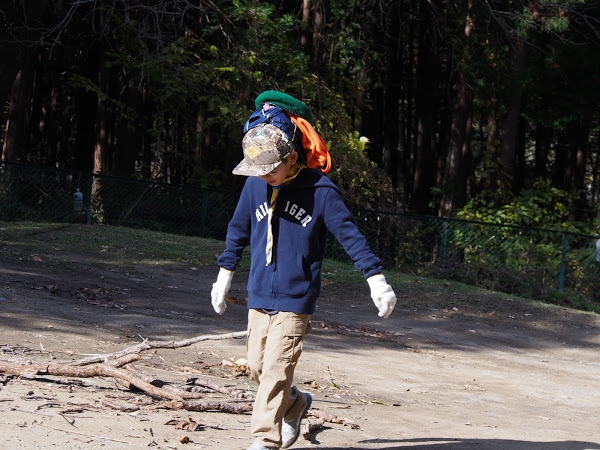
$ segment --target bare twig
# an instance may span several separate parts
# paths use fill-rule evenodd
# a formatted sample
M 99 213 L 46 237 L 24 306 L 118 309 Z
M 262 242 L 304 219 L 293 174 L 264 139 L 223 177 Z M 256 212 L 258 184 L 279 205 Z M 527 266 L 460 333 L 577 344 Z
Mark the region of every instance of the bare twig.
M 66 433 L 70 433 L 79 435 L 93 438 L 98 439 L 106 440 L 114 442 L 123 443 L 127 444 L 128 442 L 104 436 L 97 435 L 93 435 L 79 432 L 72 430 L 66 430 L 58 428 L 46 426 L 46 425 L 41 424 L 41 426 L 52 429 L 56 431 L 61 431 Z
M 249 412 L 252 408 L 252 402 L 247 401 L 241 402 L 202 401 L 198 400 L 204 396 L 200 393 L 191 392 L 154 378 L 133 367 L 122 367 L 142 358 L 141 353 L 145 350 L 160 348 L 179 348 L 206 340 L 216 340 L 238 338 L 246 335 L 246 331 L 219 335 L 204 335 L 180 341 L 162 342 L 145 340 L 141 343 L 118 352 L 90 357 L 79 361 L 47 362 L 42 363 L 29 360 L 25 361 L 0 361 L 0 372 L 10 375 L 17 376 L 49 375 L 56 376 L 85 378 L 94 377 L 110 377 L 124 383 L 129 386 L 133 386 L 153 397 L 168 401 L 166 404 L 175 409 L 185 409 L 193 411 L 220 411 L 238 414 Z M 214 391 L 228 394 L 232 392 L 216 386 L 211 386 Z M 53 403 L 54 399 L 47 398 Z M 43 406 L 50 406 L 49 402 Z
M 241 338 L 246 336 L 246 331 L 217 335 L 202 335 L 192 338 L 186 340 L 165 342 L 161 341 L 150 341 L 146 340 L 134 346 L 125 349 L 119 352 L 112 353 L 101 355 L 97 355 L 77 361 L 73 361 L 71 365 L 81 366 L 94 363 L 101 362 L 111 359 L 117 359 L 127 354 L 138 353 L 147 350 L 165 348 L 172 349 L 184 347 L 200 342 L 208 340 L 219 340 Z

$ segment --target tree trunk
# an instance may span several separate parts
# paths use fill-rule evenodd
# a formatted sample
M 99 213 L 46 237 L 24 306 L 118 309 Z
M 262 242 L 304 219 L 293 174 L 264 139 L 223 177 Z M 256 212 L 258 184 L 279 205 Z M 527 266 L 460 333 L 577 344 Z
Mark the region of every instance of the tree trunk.
M 303 49 L 307 50 L 310 44 L 310 37 L 308 32 L 309 28 L 310 13 L 310 9 L 311 1 L 309 0 L 302 0 L 302 25 L 300 39 L 300 44 Z
M 108 152 L 109 132 L 106 103 L 105 99 L 110 91 L 109 86 L 109 71 L 106 67 L 105 63 L 104 44 L 103 38 L 100 38 L 97 44 L 95 55 L 95 66 L 97 71 L 95 75 L 98 88 L 103 95 L 97 95 L 96 106 L 96 116 L 94 128 L 94 132 L 93 173 L 108 173 L 110 170 L 110 160 Z M 99 29 L 104 29 L 106 23 L 106 19 L 103 12 L 99 11 L 97 18 L 98 22 L 97 25 Z
M 515 144 L 515 178 L 513 184 L 513 191 L 517 196 L 525 186 L 527 172 L 526 161 L 526 149 L 527 145 L 526 141 L 527 129 L 527 123 L 525 119 L 520 117 L 518 121 L 518 127 L 517 138 Z
M 564 136 L 559 136 L 558 142 L 555 146 L 555 152 L 553 173 L 552 182 L 553 187 L 565 191 L 569 191 L 571 187 L 571 181 L 573 178 L 573 152 L 569 142 L 565 142 L 566 140 Z
M 501 184 L 499 162 L 499 143 L 497 121 L 497 114 L 496 107 L 497 99 L 492 98 L 487 102 L 482 123 L 486 123 L 487 135 L 483 132 L 483 127 L 479 127 L 482 131 L 481 143 L 485 143 L 481 158 L 483 163 L 482 191 L 487 197 L 496 198 L 499 191 L 501 191 Z
M 107 145 L 108 132 L 106 120 L 106 112 L 104 98 L 101 96 L 97 96 L 96 109 L 96 118 L 94 132 L 95 137 L 94 142 L 93 173 L 102 173 L 108 171 L 108 164 L 106 151 Z M 105 85 L 106 70 L 100 68 L 99 77 L 99 85 Z
M 143 129 L 141 126 L 144 122 L 144 112 L 142 95 L 136 87 L 129 87 L 126 91 L 126 103 L 131 113 L 125 116 L 121 113 L 119 119 L 117 145 L 115 160 L 115 166 L 112 172 L 118 176 L 129 177 L 134 173 L 138 152 L 141 146 Z M 131 116 L 131 120 L 126 118 Z
M 148 89 L 145 88 L 142 98 L 142 107 L 144 111 L 142 129 L 144 129 L 141 156 L 142 167 L 141 169 L 144 179 L 155 179 L 155 174 L 153 171 L 153 145 L 156 145 L 157 149 L 161 147 L 159 142 L 152 138 L 152 134 L 146 131 L 152 129 L 152 118 L 155 117 L 155 103 L 151 99 L 152 96 L 148 93 Z
M 322 0 L 313 0 L 313 16 L 312 53 L 311 60 L 313 69 L 319 74 L 321 67 L 321 56 L 322 36 L 322 32 L 324 25 L 324 9 L 325 7 Z
M 534 171 L 534 179 L 546 179 L 547 175 L 547 165 L 550 146 L 550 131 L 544 124 L 537 124 L 534 132 L 535 140 L 535 148 Z
M 414 140 L 415 132 L 415 88 L 416 82 L 414 74 L 416 72 L 415 63 L 417 58 L 415 44 L 417 31 L 416 28 L 416 20 L 409 21 L 407 43 L 407 66 L 404 72 L 406 74 L 403 85 L 405 102 L 400 105 L 401 111 L 402 153 L 402 159 L 401 170 L 403 183 L 404 205 L 410 205 L 413 189 L 414 160 L 413 155 L 415 151 L 415 144 Z M 420 0 L 412 0 L 408 14 L 410 16 L 418 16 L 418 9 L 417 5 Z
M 450 141 L 445 170 L 444 183 L 445 190 L 440 205 L 439 215 L 450 218 L 455 210 L 465 205 L 467 200 L 467 181 L 472 158 L 471 153 L 470 142 L 472 119 L 472 94 L 467 84 L 465 72 L 461 71 L 458 75 L 458 79 L 456 97 L 452 120 Z
M 384 113 L 382 125 L 384 131 L 383 154 L 383 168 L 390 177 L 393 187 L 398 187 L 399 171 L 400 113 L 400 99 L 402 91 L 403 49 L 401 14 L 401 1 L 397 6 L 391 9 L 388 19 L 387 37 L 385 46 L 387 54 L 388 65 L 386 73 L 387 77 L 385 91 Z
M 17 73 L 16 77 L 12 83 L 12 87 L 5 136 L 2 151 L 2 159 L 9 161 L 17 161 L 26 154 L 29 148 L 30 130 L 31 124 L 29 120 L 31 108 L 31 102 L 33 91 L 34 75 L 35 71 L 34 66 L 36 54 L 36 49 L 28 49 L 21 68 Z
M 74 169 L 89 172 L 94 172 L 94 128 L 96 116 L 95 111 L 97 100 L 96 95 L 91 92 L 86 92 L 81 88 L 73 98 L 73 108 L 78 111 L 75 124 L 73 152 L 74 160 Z
M 588 205 L 588 201 L 585 194 L 586 188 L 586 166 L 588 155 L 591 113 L 587 105 L 582 107 L 583 112 L 583 116 L 580 121 L 574 122 L 569 129 L 569 136 L 574 157 L 573 164 L 573 178 L 571 191 L 573 196 L 573 208 L 571 212 L 571 220 L 586 220 L 590 218 L 585 216 L 586 210 L 594 208 Z
M 355 85 L 356 85 L 356 93 L 352 116 L 353 126 L 353 130 L 363 130 L 363 116 L 362 112 L 364 108 L 365 104 L 365 91 L 364 87 L 367 76 L 366 66 L 368 65 L 368 62 L 364 56 L 363 57 L 361 63 L 362 68 L 359 72 Z
M 20 71 L 22 71 L 31 55 L 36 53 L 35 48 L 40 39 L 40 31 L 43 19 L 47 19 L 47 5 L 51 2 L 47 0 L 38 0 L 34 2 L 3 1 L 0 7 L 2 14 L 2 26 L 0 26 L 0 59 L 2 63 L 0 74 L 0 98 L 3 102 L 9 98 L 14 87 L 13 83 L 17 78 Z M 36 24 L 34 29 L 31 24 Z
M 526 43 L 519 41 L 513 44 L 511 55 L 511 68 L 507 83 L 507 88 L 510 93 L 506 101 L 506 106 L 507 112 L 499 124 L 500 154 L 501 169 L 499 173 L 500 185 L 502 189 L 508 189 L 514 194 L 518 194 L 518 186 L 516 174 L 516 148 L 519 130 L 521 106 L 523 87 L 521 82 L 527 69 L 528 53 L 528 47 Z
M 427 1 L 422 0 L 420 10 L 422 15 L 421 24 L 421 31 L 419 39 L 419 49 L 417 73 L 417 130 L 415 162 L 415 170 L 413 179 L 412 200 L 411 206 L 414 211 L 420 213 L 426 213 L 430 212 L 431 189 L 434 185 L 435 167 L 434 143 L 435 139 L 435 107 L 438 93 L 437 89 L 439 78 L 440 62 L 432 35 L 435 31 L 430 28 L 434 18 Z

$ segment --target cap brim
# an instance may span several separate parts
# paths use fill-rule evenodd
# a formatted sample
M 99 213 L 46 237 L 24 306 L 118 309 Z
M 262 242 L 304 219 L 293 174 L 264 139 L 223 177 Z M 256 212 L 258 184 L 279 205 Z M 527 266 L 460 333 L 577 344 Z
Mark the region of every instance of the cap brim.
M 233 175 L 251 176 L 263 176 L 268 174 L 277 168 L 282 162 L 282 161 L 273 164 L 261 165 L 251 165 L 246 162 L 246 160 L 242 160 L 232 171 Z

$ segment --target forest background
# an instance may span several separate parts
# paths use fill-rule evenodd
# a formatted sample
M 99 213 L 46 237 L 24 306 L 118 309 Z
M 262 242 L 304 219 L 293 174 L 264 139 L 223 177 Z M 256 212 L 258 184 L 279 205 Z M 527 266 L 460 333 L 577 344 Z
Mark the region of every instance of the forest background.
M 600 313 L 600 262 L 595 259 L 599 231 L 600 163 L 600 1 L 395 0 L 313 1 L 129 0 L 3 0 L 0 4 L 0 122 L 0 232 L 4 349 L 39 346 L 43 354 L 103 353 L 136 335 L 168 337 L 198 332 L 198 323 L 212 332 L 220 328 L 208 302 L 197 301 L 210 287 L 216 268 L 210 263 L 223 245 L 205 240 L 181 240 L 173 259 L 162 250 L 175 248 L 169 234 L 132 234 L 124 227 L 44 224 L 4 213 L 37 210 L 49 214 L 51 200 L 66 203 L 67 219 L 73 219 L 75 178 L 85 173 L 103 197 L 116 184 L 138 191 L 114 216 L 131 218 L 140 191 L 178 192 L 177 200 L 221 194 L 208 213 L 213 218 L 236 203 L 222 191 L 238 192 L 245 178 L 230 175 L 241 156 L 241 130 L 258 94 L 267 89 L 282 89 L 311 105 L 318 129 L 329 144 L 335 166 L 328 175 L 345 191 L 349 206 L 371 222 L 379 243 L 394 249 L 386 261 L 386 275 L 399 289 L 399 311 L 382 340 L 373 333 L 381 329 L 356 280 L 341 276 L 337 266 L 327 270 L 322 324 L 344 321 L 343 330 L 315 330 L 315 355 L 339 341 L 353 350 L 334 345 L 333 373 L 345 375 L 340 385 L 364 390 L 366 371 L 376 375 L 368 412 L 349 413 L 366 432 L 359 435 L 338 434 L 333 448 L 356 445 L 397 446 L 398 442 L 458 445 L 456 439 L 505 447 L 536 441 L 544 449 L 595 440 L 587 420 L 597 406 L 592 351 L 597 351 L 597 315 L 576 315 L 513 300 L 513 295 L 546 300 Z M 58 442 L 65 448 L 65 436 L 37 426 L 28 413 L 33 385 L 22 379 L 7 407 L 11 411 L 4 427 L 9 442 Z M 121 423 L 125 428 L 119 437 L 131 436 L 131 422 L 116 415 L 107 434 L 98 429 L 94 414 L 86 409 L 89 435 L 113 435 Z M 382 400 L 392 404 L 400 430 L 378 432 Z M 435 283 L 418 275 L 445 277 L 510 293 L 509 297 L 467 289 L 451 282 Z M 328 356 L 306 372 L 308 378 L 331 382 Z M 244 308 L 232 305 L 228 321 L 233 330 L 244 328 Z M 137 428 L 166 435 L 162 413 Z M 366 351 L 360 363 L 374 362 L 349 379 L 359 346 Z M 186 367 L 198 354 L 173 361 L 170 374 Z M 51 384 L 70 397 L 84 388 Z M 224 348 L 218 360 L 238 353 Z M 244 282 L 241 276 L 236 287 L 242 299 Z M 456 250 L 456 265 L 449 264 L 451 250 Z M 208 262 L 195 265 L 203 251 Z M 15 405 L 28 416 L 15 415 Z
M 0 83 L 3 161 L 213 188 L 239 188 L 245 179 L 230 174 L 240 157 L 241 126 L 254 108 L 254 98 L 265 89 L 281 89 L 305 101 L 314 111 L 316 127 L 329 144 L 335 165 L 329 176 L 344 188 L 352 205 L 368 208 L 594 233 L 598 232 L 600 173 L 600 3 L 592 0 L 451 2 L 438 0 L 279 1 L 100 0 L 28 1 L 7 0 L 0 9 L 2 69 Z

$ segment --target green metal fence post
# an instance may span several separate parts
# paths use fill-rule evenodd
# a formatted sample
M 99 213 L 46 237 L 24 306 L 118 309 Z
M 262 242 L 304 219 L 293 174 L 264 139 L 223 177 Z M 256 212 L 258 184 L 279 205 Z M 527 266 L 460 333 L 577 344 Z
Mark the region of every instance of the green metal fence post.
M 94 178 L 93 175 L 89 177 L 88 186 L 88 195 L 85 204 L 85 210 L 86 224 L 91 224 L 91 219 L 92 191 Z
M 566 269 L 566 259 L 568 243 L 568 237 L 567 233 L 563 233 L 562 252 L 560 267 L 559 278 L 559 283 L 558 290 L 563 290 L 564 288 L 565 277 Z
M 443 226 L 442 239 L 440 253 L 440 260 L 444 262 L 447 241 L 448 225 L 448 221 L 444 219 Z

